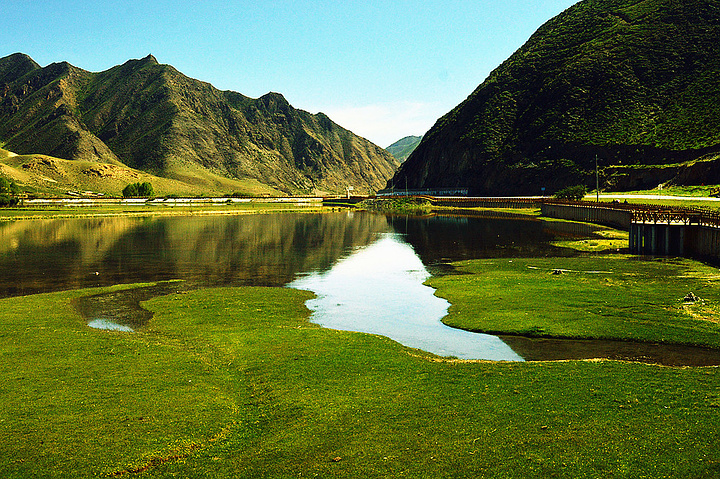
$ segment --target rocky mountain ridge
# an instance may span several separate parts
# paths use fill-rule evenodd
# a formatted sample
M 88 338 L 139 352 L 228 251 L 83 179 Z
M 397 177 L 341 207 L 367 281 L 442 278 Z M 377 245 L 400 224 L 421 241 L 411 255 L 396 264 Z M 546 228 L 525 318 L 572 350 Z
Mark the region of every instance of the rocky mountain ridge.
M 383 149 L 339 126 L 322 113 L 314 114 L 293 108 L 280 93 L 269 93 L 255 100 L 236 92 L 218 90 L 211 85 L 185 76 L 171 66 L 159 64 L 151 54 L 141 60 L 131 60 L 103 72 L 92 73 L 63 62 L 41 67 L 25 54 L 14 54 L 0 59 L 0 147 L 21 154 L 38 153 L 66 159 L 118 164 L 195 185 L 219 186 L 227 180 L 253 180 L 285 193 L 340 192 L 350 185 L 360 192 L 370 192 L 382 187 L 400 163 Z

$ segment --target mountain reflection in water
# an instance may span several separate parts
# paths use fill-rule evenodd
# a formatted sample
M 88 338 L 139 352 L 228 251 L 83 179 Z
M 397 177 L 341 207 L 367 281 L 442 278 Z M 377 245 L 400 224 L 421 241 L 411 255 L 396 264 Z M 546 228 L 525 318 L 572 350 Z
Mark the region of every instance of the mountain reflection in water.
M 547 244 L 556 237 L 543 221 L 523 219 L 469 217 L 402 218 L 361 212 L 336 212 L 332 213 L 280 213 L 233 216 L 122 217 L 20 220 L 0 224 L 0 297 L 5 297 L 88 287 L 179 279 L 200 286 L 268 285 L 281 286 L 293 280 L 298 273 L 327 270 L 339 259 L 358 247 L 369 245 L 382 233 L 401 233 L 426 265 L 459 259 L 505 256 L 563 254 L 564 250 Z
M 0 297 L 4 297 L 98 286 L 180 279 L 197 286 L 228 286 L 251 285 L 281 286 L 294 279 L 297 273 L 328 268 L 350 249 L 370 243 L 380 233 L 392 231 L 383 215 L 332 213 L 325 214 L 275 213 L 234 216 L 202 216 L 138 218 L 128 217 L 28 220 L 0 223 Z

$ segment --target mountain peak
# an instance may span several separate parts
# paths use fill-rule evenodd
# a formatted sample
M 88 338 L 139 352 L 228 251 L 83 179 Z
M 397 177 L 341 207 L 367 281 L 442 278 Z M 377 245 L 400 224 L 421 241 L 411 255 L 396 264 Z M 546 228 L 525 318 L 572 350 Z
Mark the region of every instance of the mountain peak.
M 25 54 L 21 53 L 15 53 L 0 59 L 0 83 L 8 83 L 17 79 L 34 70 L 41 68 L 32 58 Z
M 404 162 L 415 149 L 422 139 L 422 136 L 406 136 L 386 148 L 386 150 L 399 160 Z
M 9 61 L 18 63 L 31 64 L 38 68 L 41 67 L 28 55 L 23 53 L 17 52 L 19 53 L 14 53 L 3 58 L 0 61 Z
M 148 54 L 147 56 L 140 60 L 142 63 L 153 64 L 157 65 L 159 63 L 155 57 L 151 54 Z
M 151 54 L 149 54 L 143 58 L 139 59 L 132 59 L 128 60 L 119 67 L 122 68 L 132 68 L 130 69 L 142 68 L 148 66 L 152 66 L 159 65 L 159 63 L 155 57 Z
M 269 92 L 258 99 L 258 103 L 264 106 L 267 111 L 277 111 L 286 112 L 292 108 L 288 101 L 282 94 L 274 92 Z
M 260 96 L 260 100 L 285 104 L 289 103 L 286 99 L 281 93 L 273 92 L 269 92 L 261 97 Z

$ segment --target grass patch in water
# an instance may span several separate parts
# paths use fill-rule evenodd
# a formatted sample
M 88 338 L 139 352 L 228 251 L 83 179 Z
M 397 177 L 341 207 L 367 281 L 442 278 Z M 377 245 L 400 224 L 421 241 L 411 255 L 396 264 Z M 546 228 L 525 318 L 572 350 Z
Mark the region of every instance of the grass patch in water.
M 430 279 L 429 284 L 438 289 L 437 294 L 452 303 L 449 315 L 443 320 L 448 325 L 474 331 L 571 338 L 612 339 L 630 339 L 638 341 L 701 345 L 720 348 L 720 297 L 718 269 L 685 259 L 646 260 L 624 255 L 601 255 L 581 258 L 524 258 L 475 260 L 456 263 L 458 274 Z M 703 300 L 687 305 L 682 299 L 691 291 Z
M 579 251 L 586 252 L 593 252 L 616 251 L 627 250 L 629 246 L 629 232 L 623 231 L 603 226 L 598 226 L 594 232 L 595 237 L 590 238 L 566 240 L 560 240 L 551 242 L 552 245 L 569 248 Z
M 0 300 L 0 476 L 5 477 L 288 477 L 502 477 L 506 478 L 589 477 L 716 477 L 720 472 L 720 381 L 717 368 L 672 368 L 614 362 L 501 363 L 444 361 L 377 336 L 324 329 L 308 322 L 307 293 L 283 288 L 216 288 L 154 298 L 144 304 L 157 314 L 145 329 L 133 334 L 89 329 L 71 305 L 73 298 L 100 290 L 75 291 Z M 464 287 L 445 286 L 445 293 Z

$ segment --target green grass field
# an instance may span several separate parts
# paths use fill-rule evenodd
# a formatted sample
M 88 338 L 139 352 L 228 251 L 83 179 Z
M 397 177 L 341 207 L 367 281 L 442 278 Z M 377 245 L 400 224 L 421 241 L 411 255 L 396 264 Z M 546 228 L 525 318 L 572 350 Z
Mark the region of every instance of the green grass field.
M 216 288 L 155 298 L 144 305 L 156 314 L 147 327 L 133 334 L 89 329 L 72 305 L 74 298 L 101 290 L 81 290 L 0 300 L 0 475 L 4 477 L 390 477 L 605 478 L 678 477 L 709 478 L 720 475 L 720 379 L 717 368 L 676 368 L 608 361 L 501 363 L 444 360 L 377 336 L 324 329 L 310 323 L 304 303 L 310 293 L 281 288 Z M 485 262 L 457 264 L 464 274 L 431 280 L 453 303 L 452 323 L 487 300 L 487 294 L 477 288 L 489 276 L 506 276 L 497 291 L 514 292 L 523 281 L 535 282 L 534 270 L 513 260 L 515 267 L 493 266 Z M 644 328 L 639 321 L 613 317 L 604 302 L 606 289 L 619 288 L 623 282 L 620 264 L 596 258 L 617 274 L 609 277 L 613 285 L 578 283 L 570 273 L 551 279 L 544 270 L 536 278 L 562 294 L 562 280 L 572 293 L 582 289 L 593 321 L 563 321 L 562 331 L 573 330 L 587 336 L 615 324 L 616 337 L 637 336 Z M 690 334 L 702 339 L 690 341 L 720 344 L 716 326 L 700 326 L 700 321 L 645 306 L 660 296 L 672 304 L 685 288 L 669 293 L 658 283 L 636 292 L 634 315 L 659 316 L 668 340 Z M 652 266 L 657 277 L 666 274 L 708 287 L 695 293 L 715 301 L 708 269 L 694 262 Z M 494 312 L 488 316 L 514 316 L 517 327 L 549 324 L 522 320 L 522 308 L 538 308 L 537 295 L 485 305 L 477 312 Z M 546 310 L 571 301 L 559 294 L 542 296 Z M 589 264 L 554 263 L 550 258 L 545 266 L 585 269 Z M 704 313 L 715 315 L 712 301 Z
M 673 185 L 671 186 L 665 186 L 661 189 L 645 190 L 639 190 L 619 193 L 617 194 L 639 195 L 637 194 L 652 195 L 686 196 L 705 197 L 714 196 L 720 188 L 720 185 Z M 593 194 L 587 196 L 594 196 L 594 192 Z
M 694 186 L 668 186 L 661 189 L 631 191 L 623 192 L 601 192 L 600 202 L 606 202 L 611 200 L 602 197 L 603 194 L 621 195 L 625 196 L 642 195 L 674 196 L 679 197 L 676 199 L 629 198 L 619 198 L 619 201 L 635 204 L 657 205 L 671 207 L 677 207 L 696 208 L 712 210 L 720 210 L 720 202 L 703 200 L 701 197 L 714 197 L 720 189 L 720 185 L 696 185 Z M 595 201 L 596 197 L 595 191 L 586 195 L 584 199 L 587 201 Z M 686 199 L 694 197 L 698 199 Z

